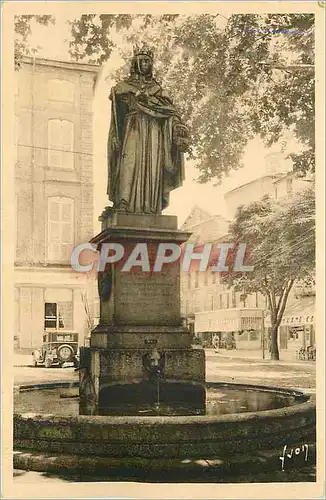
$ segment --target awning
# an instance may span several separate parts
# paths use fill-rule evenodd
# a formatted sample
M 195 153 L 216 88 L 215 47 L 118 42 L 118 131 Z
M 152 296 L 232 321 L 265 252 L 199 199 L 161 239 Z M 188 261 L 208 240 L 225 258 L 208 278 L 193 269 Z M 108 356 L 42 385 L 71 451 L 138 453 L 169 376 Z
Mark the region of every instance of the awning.
M 245 330 L 256 330 L 261 329 L 262 325 L 263 310 L 256 308 L 232 308 L 228 309 L 223 309 L 212 311 L 200 312 L 195 314 L 195 331 L 199 333 L 204 331 L 217 332 L 231 332 Z
M 314 296 L 310 297 L 303 297 L 288 305 L 285 310 L 283 316 L 280 326 L 296 326 L 313 325 L 315 320 L 315 297 Z M 270 320 L 270 316 L 267 316 L 264 322 L 266 327 L 271 326 Z

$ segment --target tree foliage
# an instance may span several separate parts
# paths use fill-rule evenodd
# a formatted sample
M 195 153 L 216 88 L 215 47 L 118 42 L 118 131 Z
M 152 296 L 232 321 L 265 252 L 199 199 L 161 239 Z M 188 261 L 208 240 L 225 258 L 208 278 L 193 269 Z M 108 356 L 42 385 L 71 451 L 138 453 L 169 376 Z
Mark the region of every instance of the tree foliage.
M 117 15 L 111 14 L 86 14 L 69 22 L 71 29 L 71 39 L 69 42 L 69 53 L 74 59 L 79 60 L 87 58 L 89 63 L 93 63 L 101 64 L 109 59 L 113 49 L 116 47 L 115 34 L 123 31 L 127 40 L 128 38 L 128 32 L 135 24 L 138 28 L 138 38 L 140 33 L 156 24 L 163 25 L 167 22 L 173 21 L 177 16 L 169 15 L 151 16 L 153 15 L 139 15 L 121 14 Z
M 55 20 L 53 16 L 49 15 L 17 15 L 14 19 L 14 29 L 15 33 L 14 44 L 14 59 L 15 69 L 19 69 L 21 65 L 22 56 L 26 56 L 37 53 L 37 47 L 31 47 L 28 40 L 32 32 L 32 23 L 35 22 L 42 25 L 54 24 Z
M 278 203 L 267 196 L 260 201 L 238 208 L 234 221 L 230 226 L 229 234 L 230 240 L 236 243 L 246 243 L 248 250 L 246 257 L 246 264 L 254 267 L 253 271 L 244 273 L 238 272 L 225 273 L 222 279 L 237 291 L 248 293 L 259 291 L 267 298 L 271 318 L 272 330 L 272 359 L 279 359 L 277 339 L 278 331 L 286 305 L 288 297 L 294 282 L 313 278 L 315 259 L 315 192 L 313 182 L 309 187 L 290 198 Z
M 190 154 L 200 171 L 199 181 L 204 182 L 213 179 L 219 181 L 232 170 L 240 167 L 243 153 L 249 139 L 259 134 L 269 146 L 279 141 L 287 131 L 291 130 L 301 145 L 301 151 L 291 153 L 295 171 L 301 176 L 314 169 L 314 14 L 238 14 L 228 16 L 202 14 L 190 16 L 167 15 L 163 16 L 139 15 L 83 15 L 71 23 L 70 53 L 74 58 L 102 64 L 113 53 L 117 32 L 126 47 L 120 51 L 127 61 L 130 57 L 132 44 L 143 40 L 156 48 L 156 76 L 171 93 L 192 131 L 193 146 Z

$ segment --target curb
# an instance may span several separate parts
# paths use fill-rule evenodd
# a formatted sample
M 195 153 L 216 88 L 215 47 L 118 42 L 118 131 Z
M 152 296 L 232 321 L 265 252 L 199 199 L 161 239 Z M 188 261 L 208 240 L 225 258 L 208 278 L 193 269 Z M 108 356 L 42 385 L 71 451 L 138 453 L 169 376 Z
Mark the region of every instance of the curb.
M 15 451 L 13 457 L 14 469 L 29 470 L 40 472 L 54 473 L 65 476 L 93 476 L 110 479 L 129 479 L 140 478 L 146 480 L 163 480 L 167 478 L 172 479 L 178 477 L 179 482 L 188 482 L 190 473 L 192 479 L 204 477 L 206 480 L 209 476 L 216 481 L 220 478 L 230 477 L 253 472 L 259 474 L 274 471 L 282 471 L 280 456 L 283 450 L 278 449 L 257 451 L 254 455 L 237 455 L 230 457 L 224 457 L 220 456 L 213 459 L 169 459 L 121 458 L 117 459 L 98 456 L 86 457 L 75 455 L 57 455 L 46 453 Z M 298 469 L 316 464 L 316 447 L 314 443 L 307 443 L 309 447 L 309 453 L 306 461 L 302 456 L 291 463 L 290 458 L 286 463 L 286 471 L 293 468 Z
M 20 384 L 14 385 L 14 391 L 17 392 L 26 392 L 36 390 L 50 389 L 61 388 L 68 388 L 79 387 L 79 381 L 53 381 L 55 382 L 50 382 L 42 383 L 42 382 L 26 384 Z

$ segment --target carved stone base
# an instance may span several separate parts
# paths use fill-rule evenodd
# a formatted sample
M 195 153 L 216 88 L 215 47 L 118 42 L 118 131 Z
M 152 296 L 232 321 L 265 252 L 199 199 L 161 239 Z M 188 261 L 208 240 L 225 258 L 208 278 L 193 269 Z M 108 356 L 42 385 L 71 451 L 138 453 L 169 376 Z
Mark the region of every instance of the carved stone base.
M 108 325 L 103 325 L 99 324 L 92 332 L 90 346 L 96 348 L 125 348 L 129 349 L 134 348 L 142 348 L 173 349 L 185 349 L 191 347 L 191 336 L 187 328 L 180 326 L 176 327 L 170 326 L 156 326 Z
M 188 414 L 192 411 L 196 414 L 203 413 L 205 405 L 205 358 L 203 349 L 111 349 L 81 348 L 80 388 L 80 414 L 105 415 L 111 414 L 122 415 L 127 414 L 137 415 L 141 414 L 141 410 L 150 412 L 155 410 L 155 406 L 159 404 L 172 408 L 173 414 Z
M 205 407 L 205 357 L 203 349 L 191 349 L 191 334 L 183 325 L 180 310 L 180 261 L 166 262 L 160 271 L 156 271 L 154 265 L 161 242 L 181 246 L 191 235 L 177 229 L 177 218 L 169 216 L 116 213 L 110 209 L 102 213 L 102 232 L 91 240 L 100 251 L 103 244 L 112 243 L 122 245 L 124 252 L 123 259 L 108 265 L 99 275 L 100 311 L 100 323 L 91 333 L 90 347 L 81 349 L 80 390 L 80 414 L 111 415 L 137 415 L 143 410 L 149 415 L 159 407 L 160 414 L 197 414 L 203 412 Z M 148 269 L 136 264 L 126 272 L 125 265 L 136 246 L 141 243 L 148 255 Z
M 114 211 L 111 207 L 107 207 L 102 213 L 98 220 L 103 224 L 101 228 L 102 232 L 109 228 L 120 227 L 131 228 L 154 229 L 177 230 L 177 216 L 158 215 L 138 214 L 130 214 Z
M 176 246 L 182 245 L 189 238 L 189 233 L 178 230 L 176 218 L 169 216 L 152 216 L 146 215 L 113 213 L 110 218 L 105 219 L 106 229 L 91 240 L 100 251 L 103 244 L 114 243 L 123 246 L 123 257 L 114 264 L 108 264 L 103 272 L 99 273 L 99 291 L 101 302 L 100 321 L 101 325 L 160 326 L 182 327 L 182 320 L 180 314 L 180 261 L 176 260 L 169 263 L 165 263 L 159 271 L 155 270 L 154 266 L 160 244 L 172 244 Z M 126 271 L 126 264 L 139 243 L 145 251 L 144 260 L 148 259 L 148 268 L 138 265 L 134 265 Z

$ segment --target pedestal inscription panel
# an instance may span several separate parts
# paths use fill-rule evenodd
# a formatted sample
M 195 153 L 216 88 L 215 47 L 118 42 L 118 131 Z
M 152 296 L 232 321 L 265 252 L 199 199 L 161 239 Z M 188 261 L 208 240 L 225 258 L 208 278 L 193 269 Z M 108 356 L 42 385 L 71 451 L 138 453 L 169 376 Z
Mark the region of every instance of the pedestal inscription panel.
M 154 272 L 150 273 L 135 272 L 131 273 L 125 273 L 121 272 L 116 274 L 115 289 L 116 299 L 115 308 L 115 323 L 120 324 L 163 325 L 173 325 L 180 324 L 180 291 L 179 272 L 175 265 L 163 273 Z

